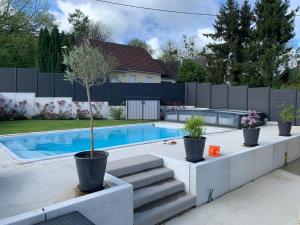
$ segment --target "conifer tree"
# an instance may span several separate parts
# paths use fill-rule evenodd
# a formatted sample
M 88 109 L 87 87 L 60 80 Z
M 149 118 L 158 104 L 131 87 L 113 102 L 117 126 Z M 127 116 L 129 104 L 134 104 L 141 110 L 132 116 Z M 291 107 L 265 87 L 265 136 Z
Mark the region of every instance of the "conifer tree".
M 47 72 L 61 72 L 62 70 L 61 44 L 60 35 L 57 27 L 55 26 L 52 30 L 50 35 L 49 48 L 49 60 L 50 70 Z
M 49 32 L 47 28 L 43 28 L 45 29 L 41 29 L 39 33 L 38 44 L 38 67 L 40 72 L 49 72 L 50 67 L 49 66 Z
M 220 83 L 228 81 L 235 83 L 239 82 L 238 79 L 239 70 L 236 64 L 239 62 L 240 52 L 240 42 L 238 33 L 239 31 L 239 7 L 235 0 L 227 0 L 226 4 L 222 6 L 214 24 L 215 33 L 206 35 L 214 40 L 214 43 L 209 44 L 208 47 L 210 51 L 207 55 L 208 61 L 208 81 L 215 83 Z
M 282 71 L 280 71 L 285 64 L 285 62 L 287 59 L 287 53 L 292 49 L 287 46 L 287 44 L 294 36 L 294 24 L 295 14 L 297 10 L 289 10 L 289 2 L 286 0 L 261 0 L 256 2 L 255 7 L 255 17 L 256 27 L 255 34 L 258 50 L 259 57 L 258 61 L 259 71 L 262 77 L 262 83 L 265 85 L 272 85 L 279 78 Z

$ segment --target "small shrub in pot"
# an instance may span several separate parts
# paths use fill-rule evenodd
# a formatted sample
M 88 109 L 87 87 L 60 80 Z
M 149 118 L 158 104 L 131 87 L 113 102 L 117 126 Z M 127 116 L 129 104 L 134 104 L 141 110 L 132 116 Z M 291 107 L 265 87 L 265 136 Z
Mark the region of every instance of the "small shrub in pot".
M 257 145 L 260 131 L 260 128 L 257 127 L 257 124 L 259 117 L 256 112 L 255 110 L 250 110 L 247 116 L 241 118 L 241 123 L 243 128 L 244 144 L 245 146 L 252 147 Z
M 184 131 L 188 134 L 184 137 L 184 143 L 186 154 L 186 160 L 190 162 L 199 162 L 204 160 L 203 156 L 206 139 L 207 138 L 203 136 L 205 131 L 203 127 L 204 123 L 204 122 L 203 118 L 194 116 L 193 116 L 187 120 L 184 127 Z
M 298 118 L 300 114 L 300 110 L 299 109 L 297 110 L 294 106 L 290 105 L 286 107 L 280 112 L 280 121 L 278 121 L 279 135 L 282 136 L 290 136 L 292 126 L 294 121 Z

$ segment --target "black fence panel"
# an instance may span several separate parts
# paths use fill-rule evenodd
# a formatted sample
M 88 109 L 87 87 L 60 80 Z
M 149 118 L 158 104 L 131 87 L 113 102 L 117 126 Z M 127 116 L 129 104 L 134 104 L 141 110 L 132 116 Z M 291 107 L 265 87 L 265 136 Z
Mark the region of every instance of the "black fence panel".
M 0 92 L 15 92 L 16 90 L 16 84 L 17 74 L 16 76 L 17 69 L 15 68 L 0 68 Z
M 74 86 L 68 81 L 64 80 L 64 74 L 60 73 L 55 73 L 55 87 L 54 89 L 55 97 L 74 97 Z
M 270 110 L 269 105 L 270 107 L 270 88 L 268 87 L 260 87 L 258 88 L 248 88 L 248 109 L 250 110 L 254 110 L 265 113 L 268 117 L 270 114 Z
M 91 88 L 91 97 L 92 101 L 108 101 L 109 99 L 109 84 L 107 83 L 105 83 L 98 86 L 95 86 Z
M 183 83 L 172 83 L 171 87 L 172 89 L 172 103 L 176 105 L 184 105 L 185 103 L 185 84 Z
M 88 99 L 87 100 L 86 88 L 78 83 L 74 83 L 75 87 L 74 92 L 74 98 L 73 96 L 74 101 L 87 101 Z
M 141 84 L 141 96 L 144 97 L 156 97 L 160 98 L 161 102 L 161 105 L 167 105 L 171 104 L 172 100 L 171 93 L 172 95 L 171 83 L 145 83 Z
M 33 92 L 37 93 L 37 74 L 38 74 L 36 69 L 28 68 L 17 68 L 17 92 Z
M 196 107 L 205 108 L 210 108 L 211 106 L 211 84 L 209 83 L 198 83 L 197 86 L 197 92 L 196 103 Z
M 134 83 L 110 83 L 108 88 L 110 88 L 109 93 L 109 104 L 115 106 L 120 105 L 125 101 L 127 97 L 139 97 L 141 93 L 141 91 L 140 89 L 142 84 Z
M 216 109 L 227 109 L 228 107 L 228 85 L 224 85 L 226 84 L 222 85 L 212 85 L 211 88 L 211 108 Z
M 53 97 L 55 96 L 54 89 L 54 77 L 53 73 L 39 73 L 38 76 L 38 89 L 37 96 L 40 97 Z
M 297 91 L 297 100 L 296 105 L 297 109 L 300 109 L 300 91 Z M 300 118 L 297 118 L 296 121 L 296 125 L 299 126 L 300 124 Z
M 248 97 L 247 98 L 248 92 L 248 87 L 246 86 L 229 86 L 228 93 L 228 108 L 231 109 L 243 110 L 247 110 L 248 105 L 247 101 Z
M 281 120 L 280 119 L 279 115 L 281 110 L 285 107 L 289 105 L 296 107 L 296 105 L 297 91 L 292 89 L 271 89 L 270 92 L 270 120 L 275 121 Z
M 193 106 L 197 105 L 196 104 L 197 87 L 197 83 L 186 83 L 186 105 Z

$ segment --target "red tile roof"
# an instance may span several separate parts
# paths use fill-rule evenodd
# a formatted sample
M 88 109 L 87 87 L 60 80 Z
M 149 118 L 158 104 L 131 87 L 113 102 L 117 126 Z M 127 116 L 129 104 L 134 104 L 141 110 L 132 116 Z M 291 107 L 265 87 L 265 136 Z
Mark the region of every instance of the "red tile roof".
M 115 59 L 117 64 L 116 69 L 122 71 L 132 71 L 145 72 L 163 74 L 164 70 L 160 66 L 151 56 L 146 50 L 140 47 L 137 47 L 119 44 L 107 42 L 95 41 L 91 41 L 91 44 L 99 47 L 103 50 L 105 54 L 109 55 Z

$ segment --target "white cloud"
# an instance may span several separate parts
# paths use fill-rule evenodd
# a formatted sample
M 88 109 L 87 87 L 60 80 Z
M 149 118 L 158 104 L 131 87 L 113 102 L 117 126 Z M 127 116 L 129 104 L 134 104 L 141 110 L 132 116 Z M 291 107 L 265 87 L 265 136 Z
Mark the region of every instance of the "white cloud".
M 71 27 L 67 19 L 69 13 L 73 13 L 77 7 L 80 9 L 93 20 L 100 20 L 111 28 L 114 42 L 126 43 L 129 39 L 138 38 L 145 40 L 155 49 L 155 57 L 160 51 L 160 46 L 163 46 L 166 41 L 171 40 L 178 42 L 182 40 L 182 35 L 192 36 L 196 37 L 197 45 L 203 47 L 212 40 L 203 35 L 203 33 L 211 33 L 213 30 L 213 24 L 215 17 L 186 15 L 151 11 L 107 4 L 99 2 L 95 0 L 56 0 L 56 5 L 59 10 L 53 12 L 62 30 L 70 31 Z M 128 4 L 156 8 L 183 11 L 209 13 L 216 14 L 220 8 L 221 0 L 213 0 L 209 1 L 193 0 L 184 1 L 180 0 L 170 0 L 166 1 L 158 0 L 149 0 L 145 1 L 135 0 L 118 0 L 114 1 Z M 300 17 L 296 17 L 296 39 L 300 39 Z M 299 4 L 299 0 L 291 0 L 291 8 L 295 8 Z
M 153 49 L 154 53 L 153 51 L 153 56 L 154 58 L 158 58 L 159 54 L 160 56 L 161 51 L 160 42 L 159 44 L 159 39 L 156 37 L 154 37 L 150 39 L 145 42 L 149 45 L 151 45 L 149 46 Z
M 107 4 L 95 1 L 96 0 L 56 0 L 56 4 L 59 11 L 54 12 L 56 18 L 62 30 L 70 31 L 71 27 L 68 22 L 68 14 L 74 12 L 77 7 L 81 10 L 93 20 L 100 20 L 105 24 L 111 27 L 114 40 L 118 42 L 125 42 L 130 39 L 136 37 L 148 40 L 156 36 L 161 46 L 165 42 L 170 39 L 179 41 L 183 34 L 191 35 L 196 35 L 197 29 L 206 27 L 212 23 L 214 19 L 213 17 L 201 17 L 189 15 L 175 14 L 171 13 L 155 12 L 147 10 L 137 9 Z M 219 3 L 216 1 L 206 1 L 190 0 L 183 3 L 182 0 L 170 0 L 166 1 L 156 0 L 150 0 L 141 2 L 138 0 L 125 0 L 119 1 L 125 4 L 140 5 L 148 7 L 177 10 L 182 11 L 194 11 L 208 13 L 216 13 L 219 8 Z
M 209 28 L 199 28 L 197 31 L 198 45 L 201 47 L 203 47 L 212 42 L 214 41 L 209 37 L 206 37 L 205 34 L 209 34 L 214 32 L 214 30 L 213 29 L 208 27 Z

